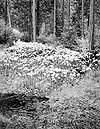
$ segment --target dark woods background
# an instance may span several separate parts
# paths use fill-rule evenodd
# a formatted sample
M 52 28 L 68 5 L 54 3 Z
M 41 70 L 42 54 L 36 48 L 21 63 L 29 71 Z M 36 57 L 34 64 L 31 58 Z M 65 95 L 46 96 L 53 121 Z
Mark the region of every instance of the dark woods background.
M 36 40 L 42 42 L 50 42 L 54 41 L 54 37 L 56 36 L 57 41 L 60 41 L 60 44 L 64 44 L 67 47 L 72 46 L 73 49 L 73 44 L 76 45 L 78 44 L 76 40 L 82 38 L 88 39 L 88 43 L 92 44 L 92 47 L 90 44 L 90 49 L 94 49 L 94 45 L 95 46 L 99 47 L 100 31 L 99 33 L 100 23 L 100 1 L 98 0 L 54 0 L 5 0 L 1 0 L 0 3 L 0 29 L 5 28 L 7 28 L 3 25 L 5 21 L 6 26 L 10 26 L 10 28 L 18 30 L 21 34 L 19 37 L 23 38 L 21 39 L 28 42 L 33 40 L 36 41 Z M 15 36 L 15 34 L 18 31 L 14 32 L 13 32 Z M 7 31 L 8 34 L 8 28 L 6 31 Z M 3 33 L 2 30 L 0 33 Z M 48 38 L 45 37 L 49 36 L 48 37 Z M 17 37 L 18 39 L 18 34 Z

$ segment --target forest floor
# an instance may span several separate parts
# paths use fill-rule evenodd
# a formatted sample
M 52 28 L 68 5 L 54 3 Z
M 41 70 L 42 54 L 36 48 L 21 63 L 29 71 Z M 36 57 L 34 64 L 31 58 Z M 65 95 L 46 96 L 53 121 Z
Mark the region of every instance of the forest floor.
M 77 129 L 75 128 L 82 129 L 100 129 L 100 66 L 95 70 L 90 69 L 90 66 L 86 66 L 85 61 L 81 60 L 84 58 L 80 53 L 64 48 L 60 47 L 54 48 L 55 47 L 36 43 L 23 43 L 21 42 L 9 48 L 4 48 L 0 47 L 0 105 L 1 103 L 0 110 L 0 129 L 16 129 L 23 129 L 21 128 L 28 129 Z M 22 95 L 22 97 L 19 96 Z

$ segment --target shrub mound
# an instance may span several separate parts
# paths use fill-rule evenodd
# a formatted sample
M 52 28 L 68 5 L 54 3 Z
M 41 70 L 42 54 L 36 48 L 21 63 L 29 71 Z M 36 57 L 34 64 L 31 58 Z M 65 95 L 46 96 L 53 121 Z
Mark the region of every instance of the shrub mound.
M 90 57 L 91 56 L 82 56 L 79 52 L 68 50 L 70 49 L 59 47 L 60 46 L 56 47 L 46 45 L 39 43 L 26 43 L 19 41 L 18 41 L 15 46 L 13 46 L 9 48 L 5 51 L 5 56 L 3 60 L 1 60 L 1 63 L 0 67 L 3 74 L 8 78 L 12 78 L 9 82 L 9 87 L 8 85 L 9 90 L 13 86 L 13 90 L 26 91 L 24 92 L 31 91 L 37 94 L 48 94 L 51 90 L 60 86 L 64 83 L 73 85 L 74 83 L 78 82 L 81 77 L 85 75 L 86 72 L 93 68 L 98 67 L 100 54 L 98 55 L 98 59 L 94 58 L 93 60 L 93 57 L 91 62 Z

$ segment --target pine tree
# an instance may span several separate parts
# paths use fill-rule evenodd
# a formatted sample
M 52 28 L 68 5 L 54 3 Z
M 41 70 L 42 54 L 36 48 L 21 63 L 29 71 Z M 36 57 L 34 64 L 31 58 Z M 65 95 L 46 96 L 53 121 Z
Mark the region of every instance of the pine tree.
M 82 37 L 84 37 L 84 0 L 82 0 Z
M 33 41 L 36 42 L 36 15 L 35 11 L 36 7 L 36 2 L 37 1 L 33 0 Z
M 39 0 L 37 0 L 37 4 L 36 15 L 37 19 L 36 17 L 36 24 L 37 22 L 36 29 L 36 35 L 39 36 L 39 20 L 40 8 L 40 4 Z
M 90 50 L 94 50 L 94 0 L 90 0 L 90 12 L 89 25 L 89 44 Z
M 68 7 L 67 5 L 68 9 L 68 14 L 67 12 L 68 16 L 68 27 L 69 29 L 70 21 L 70 0 L 68 0 Z
M 4 2 L 5 8 L 5 12 L 4 10 L 5 16 L 5 24 L 7 24 L 7 0 L 5 0 L 5 4 Z
M 31 42 L 32 40 L 32 2 L 33 1 L 29 0 L 29 8 L 30 16 L 29 14 L 30 19 L 29 17 L 30 23 L 30 33 L 29 31 L 30 37 Z
M 54 36 L 56 36 L 56 2 L 58 1 L 54 0 Z
M 62 2 L 62 31 L 64 31 L 64 0 Z

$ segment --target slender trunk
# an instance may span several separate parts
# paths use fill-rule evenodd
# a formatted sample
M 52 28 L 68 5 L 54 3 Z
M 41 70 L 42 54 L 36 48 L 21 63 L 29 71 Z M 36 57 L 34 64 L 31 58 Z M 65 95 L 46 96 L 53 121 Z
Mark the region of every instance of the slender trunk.
M 69 29 L 70 21 L 70 0 L 68 0 L 68 15 L 67 13 L 68 17 L 68 27 Z
M 37 22 L 36 29 L 36 35 L 39 36 L 39 13 L 40 15 L 39 8 L 40 10 L 39 4 L 39 0 L 37 0 L 37 11 L 36 9 L 37 15 L 37 20 L 36 24 Z
M 62 33 L 64 30 L 64 0 L 63 0 L 62 7 Z
M 54 0 L 54 38 L 56 35 L 56 2 L 58 1 Z
M 89 19 L 90 17 L 88 13 L 88 21 L 87 25 L 89 28 L 89 21 L 90 23 Z
M 7 0 L 5 0 L 5 13 L 4 11 L 5 15 L 5 24 L 7 24 Z
M 89 46 L 90 50 L 94 50 L 94 0 L 91 0 L 90 3 L 90 13 L 89 26 Z
M 7 0 L 3 1 L 6 3 L 4 3 L 5 9 L 4 13 L 5 21 L 5 35 L 4 33 L 5 40 L 6 45 L 7 43 L 6 31 L 7 19 Z
M 84 37 L 84 0 L 82 0 L 82 37 Z
M 10 0 L 8 0 L 7 8 L 8 20 L 9 25 L 11 28 L 11 22 L 10 11 L 10 7 L 9 9 L 10 4 Z
M 35 10 L 36 6 L 36 2 L 37 1 L 33 0 L 33 41 L 36 42 L 36 15 Z
M 29 10 L 30 8 L 30 18 L 29 16 L 30 24 L 30 33 L 29 31 L 30 37 L 31 42 L 32 40 L 32 4 L 31 0 L 29 2 L 30 6 Z

